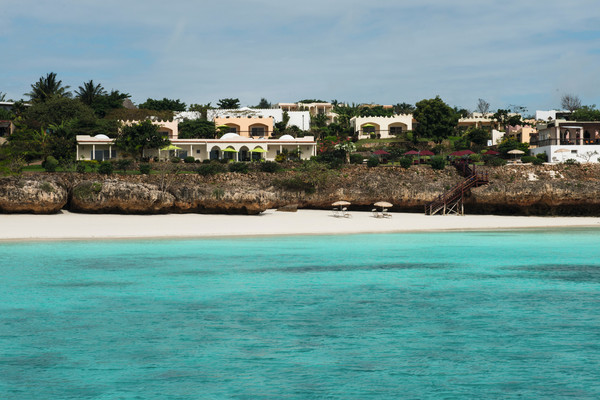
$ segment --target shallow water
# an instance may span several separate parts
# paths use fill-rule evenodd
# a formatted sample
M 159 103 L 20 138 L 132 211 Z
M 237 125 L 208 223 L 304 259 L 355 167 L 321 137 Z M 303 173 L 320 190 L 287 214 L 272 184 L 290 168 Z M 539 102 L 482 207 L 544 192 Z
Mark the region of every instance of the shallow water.
M 345 399 L 433 398 L 600 398 L 600 292 L 599 229 L 574 229 L 557 231 L 471 232 L 331 236 L 276 237 L 255 239 L 41 242 L 0 244 L 0 391 L 6 399 L 147 399 L 247 398 L 278 399 L 334 398 Z

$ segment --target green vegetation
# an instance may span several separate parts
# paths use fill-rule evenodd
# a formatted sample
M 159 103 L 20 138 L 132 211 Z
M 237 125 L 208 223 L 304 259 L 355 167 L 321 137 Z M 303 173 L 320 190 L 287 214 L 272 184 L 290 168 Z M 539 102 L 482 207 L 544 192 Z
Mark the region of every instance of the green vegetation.
M 80 199 L 85 200 L 90 199 L 94 195 L 100 193 L 102 189 L 102 183 L 98 182 L 82 182 L 74 188 L 73 192 L 73 196 Z
M 260 169 L 262 172 L 275 173 L 281 171 L 282 169 L 281 165 L 276 162 L 270 161 L 267 161 L 260 163 Z
M 244 173 L 248 173 L 248 163 L 242 162 L 235 162 L 228 164 L 229 173 L 230 172 Z
M 186 104 L 182 102 L 178 99 L 176 100 L 164 98 L 161 100 L 157 100 L 149 98 L 145 102 L 140 104 L 139 108 L 151 110 L 166 111 L 186 111 Z
M 416 104 L 416 108 L 413 114 L 414 118 L 419 122 L 415 131 L 417 137 L 425 138 L 430 138 L 436 143 L 441 143 L 442 140 L 448 138 L 454 131 L 458 123 L 459 115 L 438 96 L 433 99 L 422 100 Z
M 170 141 L 158 132 L 158 126 L 154 125 L 151 121 L 146 120 L 136 124 L 128 126 L 124 126 L 114 142 L 116 147 L 131 155 L 137 156 L 138 160 L 142 159 L 143 153 L 145 149 L 158 149 L 169 145 Z
M 98 169 L 98 173 L 107 175 L 111 175 L 113 173 L 114 169 L 114 164 L 109 161 L 102 161 L 99 166 Z

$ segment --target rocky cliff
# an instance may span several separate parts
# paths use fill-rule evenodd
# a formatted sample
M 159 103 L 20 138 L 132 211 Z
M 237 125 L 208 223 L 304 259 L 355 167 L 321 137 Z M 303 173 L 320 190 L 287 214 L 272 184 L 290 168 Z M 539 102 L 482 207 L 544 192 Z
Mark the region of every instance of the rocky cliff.
M 257 214 L 267 209 L 293 205 L 303 208 L 329 209 L 333 202 L 342 199 L 352 202 L 351 209 L 370 210 L 375 201 L 387 201 L 394 204 L 393 210 L 422 212 L 425 204 L 440 195 L 463 179 L 451 166 L 442 171 L 436 171 L 427 166 L 412 167 L 407 170 L 397 167 L 382 167 L 348 166 L 340 170 L 298 167 L 280 173 L 251 172 L 247 174 L 224 173 L 206 177 L 196 174 L 116 175 L 107 176 L 92 174 L 58 173 L 40 173 L 0 179 L 0 212 L 56 213 L 62 208 L 78 212 L 99 213 L 230 213 Z M 488 168 L 490 184 L 471 190 L 465 202 L 466 213 L 482 213 L 554 215 L 600 215 L 600 165 L 570 165 L 540 166 L 523 165 Z

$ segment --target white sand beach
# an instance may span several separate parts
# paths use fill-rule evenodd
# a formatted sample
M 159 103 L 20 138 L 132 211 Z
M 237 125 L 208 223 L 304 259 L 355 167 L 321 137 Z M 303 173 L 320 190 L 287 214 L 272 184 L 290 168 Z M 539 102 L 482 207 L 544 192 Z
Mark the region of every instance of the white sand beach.
M 276 235 L 378 233 L 456 230 L 481 230 L 537 228 L 587 227 L 600 227 L 600 217 L 540 217 L 473 215 L 461 216 L 428 216 L 416 213 L 392 213 L 393 218 L 374 218 L 371 212 L 350 212 L 351 218 L 334 217 L 331 211 L 317 210 L 300 210 L 296 212 L 278 212 L 274 210 L 268 210 L 262 214 L 253 216 L 235 215 L 176 214 L 156 215 L 77 214 L 65 211 L 54 215 L 11 214 L 0 214 L 0 240 L 62 240 L 85 239 L 211 237 Z

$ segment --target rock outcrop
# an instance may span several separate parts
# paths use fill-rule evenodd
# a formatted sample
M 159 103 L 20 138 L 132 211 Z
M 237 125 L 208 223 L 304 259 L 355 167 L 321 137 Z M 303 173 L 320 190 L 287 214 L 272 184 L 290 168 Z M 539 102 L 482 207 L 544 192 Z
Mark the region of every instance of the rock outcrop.
M 2 180 L 0 186 L 0 212 L 5 213 L 25 213 L 48 214 L 57 213 L 67 204 L 68 198 L 68 192 L 64 187 L 51 180 L 37 179 L 28 179 L 9 178 Z
M 74 211 L 93 213 L 107 213 L 144 214 L 165 213 L 171 210 L 175 199 L 172 194 L 160 190 L 155 186 L 141 183 L 131 182 L 115 179 L 106 179 L 101 181 L 84 181 L 76 184 L 73 188 L 70 204 L 70 209 Z
M 151 214 L 158 213 L 210 213 L 257 214 L 267 209 L 296 205 L 300 208 L 329 209 L 334 201 L 343 200 L 351 201 L 353 210 L 370 210 L 376 201 L 387 201 L 394 204 L 393 211 L 424 212 L 422 207 L 464 179 L 451 166 L 442 171 L 432 170 L 430 166 L 368 168 L 361 166 L 345 166 L 342 170 L 328 170 L 322 167 L 302 166 L 277 173 L 251 172 L 247 174 L 225 173 L 205 177 L 197 174 L 113 175 L 109 177 L 95 174 L 31 174 L 23 178 L 0 178 L 0 213 L 54 213 L 63 208 L 78 212 Z M 466 213 L 528 215 L 600 215 L 600 164 L 583 165 L 503 166 L 488 169 L 490 184 L 470 190 L 465 202 Z

